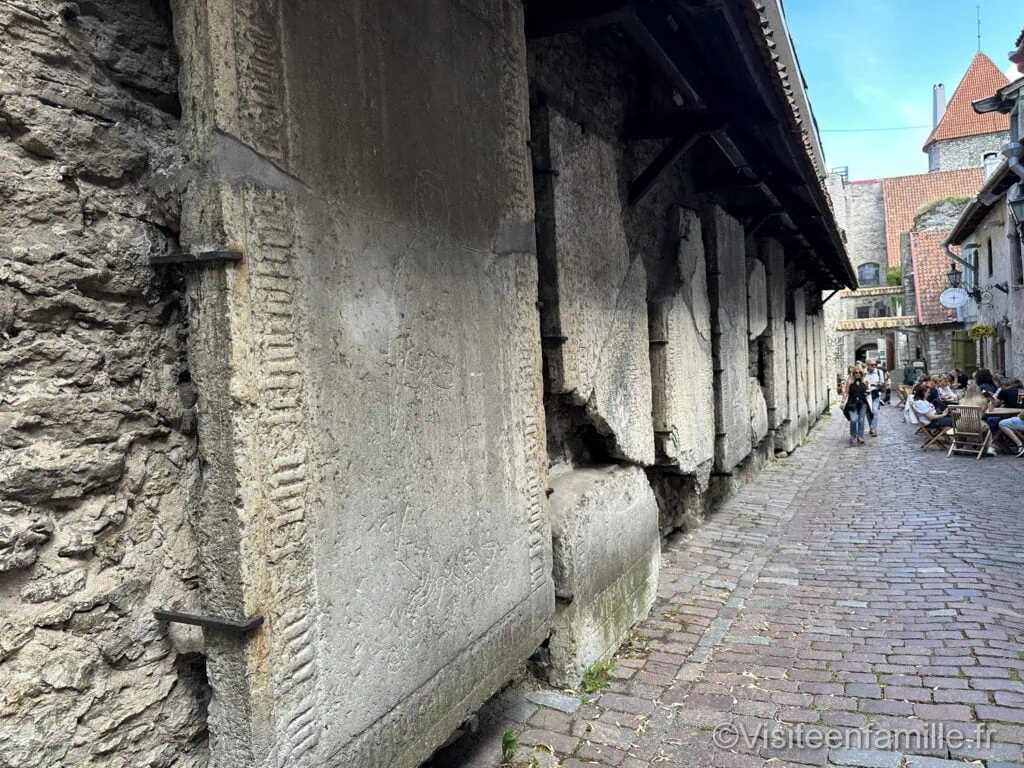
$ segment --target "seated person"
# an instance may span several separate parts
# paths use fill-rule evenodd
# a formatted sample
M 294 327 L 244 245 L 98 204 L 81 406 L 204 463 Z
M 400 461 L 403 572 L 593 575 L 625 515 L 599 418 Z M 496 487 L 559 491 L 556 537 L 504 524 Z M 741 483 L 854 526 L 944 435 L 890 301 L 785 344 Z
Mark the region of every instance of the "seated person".
M 944 375 L 940 375 L 937 379 L 937 387 L 939 395 L 944 401 L 951 401 L 956 399 L 956 394 L 950 385 L 950 380 L 948 376 Z
M 1019 408 L 1019 399 L 1021 388 L 1021 383 L 1019 379 L 1011 379 L 1003 378 L 1000 383 L 1000 389 L 993 395 L 988 396 L 988 405 L 987 410 L 994 408 Z M 1010 440 L 1012 433 L 1000 430 L 1000 422 L 1006 420 L 1006 416 L 986 416 L 986 421 L 994 439 L 1004 444 Z M 1014 446 L 1018 445 L 1014 441 Z
M 995 392 L 996 407 L 1011 408 L 1020 408 L 1019 400 L 1022 387 L 1020 379 L 1013 379 L 1003 378 L 1000 382 L 1000 388 Z
M 912 424 L 920 425 L 930 432 L 952 426 L 952 419 L 948 416 L 939 416 L 933 403 L 929 398 L 930 386 L 923 382 L 914 387 L 912 400 L 908 402 L 907 411 L 907 421 Z
M 974 381 L 983 392 L 987 392 L 994 394 L 997 390 L 993 376 L 990 370 L 986 368 L 979 368 L 974 375 Z
M 933 382 L 930 378 L 926 378 L 921 382 L 928 387 L 927 399 L 934 407 L 936 413 L 942 415 L 947 409 L 947 405 L 946 401 L 942 399 L 937 388 L 933 386 Z
M 1024 445 L 1018 433 L 1024 434 L 1024 418 L 1020 416 L 1009 418 L 1004 418 L 998 422 L 998 428 L 1000 433 L 1015 446 L 1015 455 L 1018 457 L 1024 457 Z

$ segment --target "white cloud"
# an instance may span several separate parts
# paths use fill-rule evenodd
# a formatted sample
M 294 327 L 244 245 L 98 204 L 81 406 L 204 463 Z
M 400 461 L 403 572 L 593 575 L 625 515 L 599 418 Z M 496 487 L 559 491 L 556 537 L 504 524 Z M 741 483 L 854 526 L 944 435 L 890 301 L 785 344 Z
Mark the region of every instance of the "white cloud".
M 1017 70 L 1016 65 L 1011 64 L 1005 72 L 1006 77 L 1011 81 L 1013 81 L 1024 76 L 1022 73 Z

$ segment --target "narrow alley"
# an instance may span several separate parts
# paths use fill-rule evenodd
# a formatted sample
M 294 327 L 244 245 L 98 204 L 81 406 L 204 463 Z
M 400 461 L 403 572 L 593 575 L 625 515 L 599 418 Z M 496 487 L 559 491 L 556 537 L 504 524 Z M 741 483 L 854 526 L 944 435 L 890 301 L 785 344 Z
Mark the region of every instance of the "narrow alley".
M 573 697 L 508 690 L 498 699 L 505 716 L 482 714 L 475 744 L 453 747 L 435 757 L 434 768 L 490 768 L 501 764 L 501 739 L 511 729 L 519 746 L 512 765 L 610 766 L 636 768 L 658 765 L 727 768 L 769 765 L 836 765 L 887 768 L 955 768 L 967 761 L 993 768 L 1024 764 L 1024 700 L 1021 595 L 1024 590 L 1024 547 L 1019 526 L 1024 462 L 1005 456 L 978 461 L 919 450 L 920 442 L 894 409 L 884 409 L 881 436 L 860 449 L 846 446 L 846 421 L 834 410 L 792 457 L 774 463 L 694 533 L 669 544 L 664 553 L 658 603 L 610 669 L 608 686 L 596 694 Z M 788 728 L 803 739 L 783 738 Z

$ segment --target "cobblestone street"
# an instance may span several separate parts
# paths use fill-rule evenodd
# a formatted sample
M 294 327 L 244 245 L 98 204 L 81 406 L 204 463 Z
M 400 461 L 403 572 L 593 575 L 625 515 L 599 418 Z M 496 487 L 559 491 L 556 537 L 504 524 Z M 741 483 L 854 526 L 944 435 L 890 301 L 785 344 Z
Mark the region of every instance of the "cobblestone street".
M 791 458 L 776 462 L 694 533 L 673 543 L 664 551 L 658 603 L 612 668 L 610 686 L 592 696 L 544 698 L 520 689 L 503 693 L 501 718 L 482 712 L 476 742 L 437 755 L 434 767 L 490 768 L 501 763 L 500 737 L 510 728 L 518 733 L 517 765 L 549 765 L 636 768 L 659 765 L 728 768 L 768 765 L 835 765 L 872 767 L 953 768 L 969 761 L 995 768 L 1024 762 L 1024 614 L 1024 545 L 1019 528 L 1024 461 L 1005 456 L 978 461 L 933 450 L 925 454 L 896 409 L 883 409 L 882 436 L 859 449 L 846 446 L 846 421 L 834 411 Z M 803 728 L 802 743 L 787 747 L 770 734 Z M 831 749 L 817 738 L 836 740 Z

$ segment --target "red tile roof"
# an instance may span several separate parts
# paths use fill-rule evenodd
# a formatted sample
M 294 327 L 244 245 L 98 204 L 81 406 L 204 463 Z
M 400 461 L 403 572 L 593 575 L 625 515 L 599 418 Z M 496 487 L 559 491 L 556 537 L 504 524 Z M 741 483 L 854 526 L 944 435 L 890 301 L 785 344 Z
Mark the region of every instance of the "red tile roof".
M 910 233 L 910 250 L 913 267 L 917 316 L 920 324 L 927 325 L 956 322 L 956 311 L 942 306 L 937 298 L 948 286 L 949 259 L 940 246 L 948 235 L 946 230 L 927 230 Z
M 1003 72 L 984 54 L 979 52 L 975 55 L 948 104 L 944 114 L 924 145 L 925 151 L 934 142 L 950 139 L 1009 130 L 1009 116 L 994 112 L 978 115 L 972 108 L 972 101 L 992 96 L 997 90 L 1009 82 Z
M 985 180 L 982 167 L 957 170 L 886 178 L 882 180 L 888 262 L 890 266 L 900 266 L 900 234 L 911 230 L 917 210 L 923 205 L 937 199 L 954 196 L 961 197 L 974 197 Z

